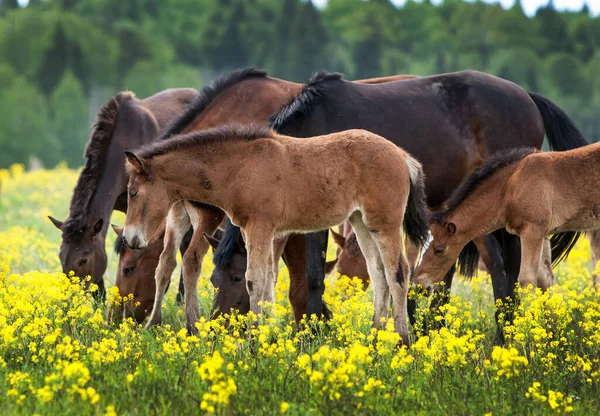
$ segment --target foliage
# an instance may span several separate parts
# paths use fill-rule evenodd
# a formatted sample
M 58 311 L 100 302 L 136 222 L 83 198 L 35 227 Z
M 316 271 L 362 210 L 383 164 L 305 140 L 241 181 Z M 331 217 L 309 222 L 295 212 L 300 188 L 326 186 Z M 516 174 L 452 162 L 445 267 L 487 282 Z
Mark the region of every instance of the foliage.
M 325 297 L 334 314 L 328 325 L 313 322 L 296 329 L 287 295 L 290 280 L 284 267 L 277 280 L 276 303 L 268 316 L 244 317 L 235 314 L 212 321 L 207 320 L 213 296 L 210 255 L 205 259 L 199 283 L 200 319 L 197 336 L 187 336 L 182 312 L 175 302 L 175 283 L 167 294 L 163 326 L 148 331 L 127 320 L 117 328 L 104 323 L 105 307 L 96 308 L 92 296 L 82 290 L 80 279 L 55 272 L 60 268 L 56 256 L 59 235 L 44 217 L 49 211 L 67 207 L 64 184 L 72 185 L 78 173 L 63 166 L 47 171 L 26 172 L 17 164 L 9 170 L 0 170 L 0 216 L 11 221 L 0 223 L 0 321 L 0 405 L 6 414 L 222 414 L 422 414 L 597 414 L 600 408 L 597 392 L 600 382 L 600 293 L 592 287 L 589 245 L 583 240 L 557 272 L 558 284 L 546 293 L 522 293 L 513 325 L 506 326 L 507 345 L 493 345 L 495 327 L 489 277 L 481 273 L 471 281 L 459 280 L 449 303 L 435 319 L 442 323 L 441 328 L 422 335 L 423 320 L 431 318 L 426 308 L 420 309 L 412 347 L 398 347 L 399 338 L 390 320 L 382 331 L 371 329 L 372 293 L 362 291 L 360 280 L 341 277 L 327 279 Z M 110 299 L 118 303 L 121 297 L 111 288 Z M 109 274 L 113 276 L 115 261 L 112 257 Z

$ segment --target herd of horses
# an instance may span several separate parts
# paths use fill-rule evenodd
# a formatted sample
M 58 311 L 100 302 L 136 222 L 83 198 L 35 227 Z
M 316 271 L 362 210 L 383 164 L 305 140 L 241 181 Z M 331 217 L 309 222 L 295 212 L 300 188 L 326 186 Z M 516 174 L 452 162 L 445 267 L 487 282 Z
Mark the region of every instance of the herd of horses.
M 248 67 L 219 77 L 200 89 L 168 89 L 143 100 L 128 92 L 120 92 L 99 110 L 85 154 L 86 161 L 71 198 L 69 217 L 64 222 L 49 218 L 63 232 L 59 255 L 64 273 L 72 271 L 98 285 L 97 297 L 105 299 L 103 277 L 107 264 L 105 241 L 111 213 L 116 209 L 127 213 L 124 227 L 113 226 L 119 262 L 115 284 L 122 296 L 133 294 L 133 300 L 109 307 L 109 321 L 132 317 L 141 324 L 149 315 L 147 326 L 161 323 L 161 305 L 176 265 L 177 250 L 183 253 L 179 298 L 184 300 L 187 329 L 193 333 L 199 316 L 197 284 L 204 256 L 212 245 L 215 267 L 211 280 L 216 289 L 213 316 L 233 310 L 262 312 L 263 302 L 272 302 L 279 258 L 283 258 L 290 272 L 290 301 L 297 322 L 304 316 L 329 317 L 331 313 L 323 301 L 324 279 L 336 262 L 325 262 L 330 227 L 341 225 L 338 233 L 331 231 L 338 246 L 338 271 L 359 277 L 373 286 L 376 327 L 388 316 L 391 297 L 395 329 L 408 344 L 408 324 L 416 307 L 406 298 L 410 284 L 419 283 L 431 292 L 432 285 L 443 280 L 448 291 L 457 266 L 465 276 L 474 274 L 480 256 L 491 275 L 495 300 L 508 301 L 516 285 L 546 288 L 554 282 L 551 267 L 567 255 L 582 231 L 600 227 L 600 200 L 593 185 L 600 145 L 589 145 L 568 115 L 547 98 L 484 72 L 467 71 L 422 77 L 403 75 L 348 82 L 340 73 L 316 72 L 305 85 L 272 78 L 263 71 Z M 553 152 L 540 152 L 545 135 Z

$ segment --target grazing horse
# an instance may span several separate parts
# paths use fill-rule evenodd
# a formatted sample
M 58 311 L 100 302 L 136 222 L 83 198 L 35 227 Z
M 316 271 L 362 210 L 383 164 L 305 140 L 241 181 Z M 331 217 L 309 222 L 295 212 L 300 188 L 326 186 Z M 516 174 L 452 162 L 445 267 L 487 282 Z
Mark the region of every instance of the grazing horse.
M 570 118 L 552 102 L 539 94 L 527 92 L 513 83 L 475 70 L 370 85 L 345 81 L 339 74 L 317 73 L 304 87 L 299 95 L 271 119 L 270 125 L 280 133 L 298 137 L 307 137 L 355 128 L 369 130 L 386 138 L 418 158 L 425 170 L 427 202 L 431 208 L 439 208 L 469 173 L 486 162 L 491 156 L 504 150 L 525 147 L 540 148 L 546 133 L 552 150 L 567 150 L 587 144 Z M 307 285 L 308 295 L 307 314 L 320 314 L 322 307 L 323 280 L 325 275 L 325 261 L 328 233 L 324 231 L 307 235 Z M 502 255 L 496 263 L 502 263 L 506 269 L 506 279 L 495 279 L 494 295 L 497 300 L 510 296 L 519 270 L 519 243 L 517 237 L 503 231 L 500 238 L 486 237 L 485 242 L 493 256 Z M 476 263 L 477 257 L 464 255 L 465 270 L 475 270 L 467 263 Z M 218 251 L 236 251 L 236 244 L 229 245 L 221 244 Z M 452 273 L 448 273 L 446 284 L 449 286 Z
M 71 199 L 69 217 L 63 222 L 49 216 L 49 220 L 63 233 L 59 256 L 64 274 L 74 270 L 76 276 L 84 277 L 90 275 L 91 281 L 99 286 L 98 296 L 103 300 L 105 295 L 103 277 L 107 264 L 105 241 L 110 216 L 113 210 L 126 211 L 126 199 L 125 194 L 126 180 L 123 151 L 127 148 L 141 145 L 154 138 L 158 132 L 179 115 L 197 95 L 197 91 L 192 89 L 168 89 L 145 99 L 137 99 L 131 92 L 122 92 L 113 97 L 98 112 L 91 137 L 84 153 L 86 162 L 77 182 Z
M 331 272 L 333 268 L 333 264 L 337 262 L 337 271 L 342 275 L 350 277 L 356 277 L 361 280 L 363 289 L 367 288 L 370 280 L 365 259 L 360 249 L 356 236 L 351 227 L 347 222 L 339 226 L 339 234 L 332 229 L 330 231 L 334 241 L 338 246 L 336 260 L 329 262 L 326 266 L 327 272 Z
M 522 237 L 522 259 L 518 280 L 522 287 L 538 286 L 537 279 L 545 237 L 551 234 L 552 258 L 555 264 L 564 259 L 574 244 L 575 238 L 565 238 L 565 232 L 575 233 L 600 228 L 600 196 L 596 188 L 600 156 L 600 144 L 592 144 L 572 151 L 539 153 L 534 149 L 520 149 L 501 154 L 467 178 L 450 200 L 445 210 L 432 216 L 430 223 L 434 238 L 415 274 L 415 282 L 427 287 L 439 281 L 455 259 L 463 246 L 474 237 L 505 227 L 509 232 Z
M 182 136 L 126 154 L 130 173 L 128 189 L 128 213 L 123 233 L 125 243 L 132 248 L 145 248 L 153 238 L 168 213 L 164 246 L 181 232 L 170 208 L 176 202 L 194 200 L 221 208 L 242 231 L 248 252 L 248 267 L 246 273 L 246 285 L 250 298 L 250 309 L 257 314 L 263 311 L 262 301 L 274 302 L 275 272 L 278 258 L 274 259 L 273 244 L 276 236 L 325 229 L 347 220 L 352 224 L 366 257 L 375 290 L 375 309 L 374 324 L 379 327 L 381 319 L 386 318 L 390 291 L 396 330 L 408 345 L 407 296 L 410 269 L 402 249 L 401 234 L 403 227 L 413 244 L 421 245 L 428 236 L 423 172 L 420 164 L 403 150 L 379 136 L 363 130 L 352 130 L 303 140 L 277 134 L 268 128 L 247 126 L 215 129 Z M 152 325 L 159 316 L 162 298 L 172 270 L 166 270 L 158 263 L 156 301 L 148 324 Z M 190 275 L 183 271 L 186 293 L 197 285 L 198 275 Z M 186 315 L 188 331 L 193 331 L 198 316 L 196 303 L 195 316 Z

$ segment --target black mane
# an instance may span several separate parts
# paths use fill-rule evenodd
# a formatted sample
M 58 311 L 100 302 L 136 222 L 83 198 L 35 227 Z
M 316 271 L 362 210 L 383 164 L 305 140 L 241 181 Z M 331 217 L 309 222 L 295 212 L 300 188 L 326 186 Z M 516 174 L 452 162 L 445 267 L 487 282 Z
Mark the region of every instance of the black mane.
M 487 179 L 501 169 L 515 163 L 520 161 L 529 155 L 537 152 L 536 148 L 517 148 L 497 153 L 491 157 L 486 164 L 472 172 L 466 179 L 464 179 L 458 188 L 446 203 L 446 208 L 431 215 L 430 219 L 434 221 L 439 220 L 451 213 Z
M 125 243 L 123 237 L 123 231 L 121 231 L 117 236 L 117 237 L 114 244 L 114 252 L 119 255 L 121 255 L 125 249 L 126 248 Z
M 70 204 L 69 216 L 65 222 L 63 229 L 64 235 L 72 242 L 77 242 L 82 236 L 87 212 L 96 187 L 96 183 L 101 176 L 103 166 L 117 120 L 120 107 L 123 103 L 135 97 L 132 92 L 120 92 L 109 100 L 97 113 L 91 137 L 85 149 L 84 156 L 87 160 L 75 186 Z
M 154 142 L 144 146 L 136 151 L 136 155 L 145 159 L 150 159 L 179 149 L 183 149 L 195 146 L 208 145 L 219 142 L 240 141 L 250 141 L 262 138 L 270 138 L 274 136 L 275 132 L 267 126 L 247 125 L 228 125 L 176 136 L 168 140 Z
M 213 262 L 218 269 L 225 269 L 230 264 L 232 257 L 235 252 L 241 251 L 242 237 L 240 228 L 231 223 L 230 219 L 227 216 L 225 230 L 223 236 L 219 245 L 214 252 L 213 258 Z
M 301 92 L 269 119 L 269 126 L 278 131 L 288 123 L 294 120 L 307 115 L 311 112 L 318 101 L 326 91 L 326 82 L 334 80 L 339 80 L 343 79 L 343 74 L 339 73 L 330 73 L 324 70 L 321 70 L 310 77 L 308 81 L 304 86 Z
M 229 74 L 221 75 L 200 89 L 197 96 L 184 113 L 170 124 L 158 138 L 159 141 L 164 140 L 173 135 L 181 133 L 196 117 L 200 113 L 221 93 L 235 84 L 247 78 L 254 77 L 264 78 L 268 75 L 266 71 L 254 68 L 237 69 Z

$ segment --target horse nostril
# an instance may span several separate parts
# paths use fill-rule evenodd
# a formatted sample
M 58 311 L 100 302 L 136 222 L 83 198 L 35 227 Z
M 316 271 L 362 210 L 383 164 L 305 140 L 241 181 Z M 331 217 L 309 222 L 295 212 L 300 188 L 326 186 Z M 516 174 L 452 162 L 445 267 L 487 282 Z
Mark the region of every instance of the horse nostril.
M 83 258 L 81 259 L 80 260 L 80 265 L 82 265 L 87 264 L 88 260 L 87 258 Z

